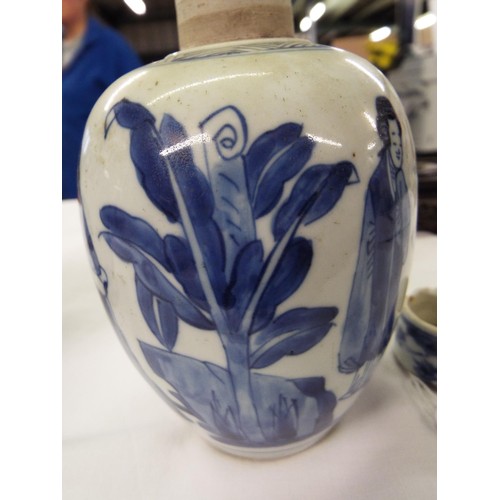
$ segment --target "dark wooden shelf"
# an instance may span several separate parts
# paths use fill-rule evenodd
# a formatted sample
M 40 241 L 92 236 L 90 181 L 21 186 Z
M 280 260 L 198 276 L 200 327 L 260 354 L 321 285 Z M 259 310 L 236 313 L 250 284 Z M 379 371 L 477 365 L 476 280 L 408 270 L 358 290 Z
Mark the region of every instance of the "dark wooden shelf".
M 437 162 L 433 162 L 421 160 L 417 162 L 418 182 L 418 206 L 417 229 L 431 232 L 437 234 Z

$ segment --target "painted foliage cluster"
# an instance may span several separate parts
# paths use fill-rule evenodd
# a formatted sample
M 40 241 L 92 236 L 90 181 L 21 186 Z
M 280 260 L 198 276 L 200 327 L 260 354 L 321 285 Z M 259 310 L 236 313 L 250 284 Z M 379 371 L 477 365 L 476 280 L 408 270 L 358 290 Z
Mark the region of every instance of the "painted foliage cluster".
M 137 301 L 145 321 L 157 342 L 140 342 L 140 347 L 151 369 L 172 387 L 171 395 L 180 409 L 190 414 L 217 439 L 234 445 L 255 446 L 279 445 L 310 436 L 330 427 L 337 399 L 334 393 L 325 388 L 325 379 L 320 376 L 292 379 L 265 374 L 261 372 L 286 357 L 300 355 L 317 345 L 333 327 L 338 310 L 335 306 L 294 308 L 278 314 L 277 307 L 297 291 L 308 275 L 314 256 L 313 242 L 300 235 L 300 228 L 313 223 L 332 211 L 346 188 L 359 180 L 354 165 L 346 161 L 329 164 L 309 164 L 315 144 L 304 134 L 300 124 L 289 122 L 267 131 L 249 143 L 246 119 L 237 107 L 229 106 L 217 110 L 200 123 L 200 136 L 191 136 L 171 114 L 164 114 L 158 127 L 155 117 L 139 103 L 122 100 L 109 112 L 105 125 L 106 136 L 113 132 L 114 123 L 130 132 L 130 154 L 138 182 L 150 200 L 179 231 L 175 234 L 160 234 L 146 221 L 114 205 L 101 207 L 100 216 L 105 229 L 100 235 L 119 259 L 133 266 Z M 226 358 L 224 367 L 176 353 L 180 322 L 214 333 L 220 339 Z M 271 250 L 265 250 L 256 222 L 269 213 L 273 242 Z M 193 148 L 195 143 L 203 145 L 207 176 L 194 162 Z M 287 182 L 292 186 L 287 196 L 284 187 Z M 96 260 L 96 272 L 103 273 Z
M 114 205 L 100 206 L 100 219 L 105 229 L 98 235 L 119 259 L 134 269 L 136 301 L 151 336 L 151 342 L 138 341 L 141 353 L 154 373 L 169 384 L 169 399 L 183 412 L 189 414 L 216 439 L 229 444 L 248 447 L 277 446 L 310 437 L 331 427 L 337 401 L 352 396 L 366 383 L 389 340 L 395 320 L 403 266 L 407 258 L 411 223 L 411 213 L 403 163 L 402 126 L 389 100 L 381 96 L 375 99 L 377 130 L 382 144 L 378 164 L 367 183 L 357 260 L 342 328 L 338 360 L 332 360 L 332 369 L 352 376 L 350 388 L 340 396 L 327 389 L 323 375 L 286 379 L 266 369 L 287 358 L 303 354 L 318 345 L 333 328 L 337 335 L 335 320 L 339 312 L 335 305 L 286 309 L 286 300 L 295 295 L 306 279 L 314 260 L 314 242 L 301 235 L 301 229 L 332 212 L 346 189 L 360 178 L 351 161 L 313 164 L 311 160 L 315 144 L 298 123 L 286 122 L 250 140 L 245 115 L 232 104 L 216 110 L 200 122 L 196 135 L 190 134 L 172 114 L 164 114 L 159 122 L 144 105 L 124 99 L 114 105 L 105 120 L 105 138 L 120 127 L 129 133 L 130 156 L 138 185 L 175 231 L 160 234 L 149 222 Z M 212 333 L 220 341 L 226 362 L 216 364 L 179 353 L 176 348 L 181 324 Z M 107 296 L 106 271 L 100 266 L 88 229 L 88 242 L 97 275 L 105 285 L 102 293 L 112 319 L 112 306 Z M 194 148 L 198 148 L 205 163 L 203 170 L 195 162 Z M 266 246 L 260 233 L 266 225 Z M 189 335 L 189 327 L 181 335 Z

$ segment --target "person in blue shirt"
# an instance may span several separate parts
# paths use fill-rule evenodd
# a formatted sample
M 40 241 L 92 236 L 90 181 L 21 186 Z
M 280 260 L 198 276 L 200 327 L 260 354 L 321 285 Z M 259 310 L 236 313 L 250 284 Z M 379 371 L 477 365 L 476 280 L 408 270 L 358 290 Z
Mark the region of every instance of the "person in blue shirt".
M 89 0 L 62 0 L 63 47 L 62 76 L 62 199 L 77 198 L 77 171 L 84 128 L 92 107 L 106 88 L 118 78 L 143 64 L 140 58 L 122 35 L 105 25 L 89 14 Z

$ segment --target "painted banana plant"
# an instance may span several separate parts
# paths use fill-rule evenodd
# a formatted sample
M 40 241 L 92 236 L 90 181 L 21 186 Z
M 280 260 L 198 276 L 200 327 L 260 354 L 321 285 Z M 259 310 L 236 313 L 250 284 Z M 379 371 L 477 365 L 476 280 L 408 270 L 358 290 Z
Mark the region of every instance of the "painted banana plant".
M 277 307 L 295 293 L 306 277 L 313 260 L 312 241 L 298 235 L 300 227 L 313 223 L 332 210 L 348 185 L 359 181 L 353 163 L 316 164 L 305 168 L 311 157 L 315 143 L 302 133 L 302 126 L 296 123 L 285 123 L 262 134 L 249 146 L 246 118 L 235 106 L 228 106 L 217 110 L 201 122 L 199 135 L 188 135 L 182 124 L 169 114 L 164 115 L 158 128 L 154 116 L 141 104 L 123 100 L 113 107 L 106 118 L 105 137 L 112 133 L 114 123 L 130 131 L 130 153 L 139 183 L 151 201 L 179 231 L 161 236 L 148 222 L 115 206 L 103 206 L 99 214 L 106 229 L 99 233 L 119 259 L 133 266 L 138 304 L 146 323 L 161 347 L 140 341 L 140 347 L 151 369 L 171 386 L 170 395 L 181 409 L 191 415 L 218 440 L 241 446 L 273 446 L 308 437 L 331 426 L 336 395 L 325 388 L 325 379 L 320 376 L 292 379 L 262 373 L 261 369 L 269 367 L 287 356 L 297 356 L 317 345 L 334 325 L 338 307 L 297 307 L 277 315 Z M 180 322 L 218 334 L 227 361 L 224 367 L 175 352 Z M 256 222 L 270 213 L 272 244 L 265 250 Z M 193 150 L 195 146 L 203 148 L 207 176 L 194 162 Z M 287 182 L 293 183 L 290 195 L 284 195 Z

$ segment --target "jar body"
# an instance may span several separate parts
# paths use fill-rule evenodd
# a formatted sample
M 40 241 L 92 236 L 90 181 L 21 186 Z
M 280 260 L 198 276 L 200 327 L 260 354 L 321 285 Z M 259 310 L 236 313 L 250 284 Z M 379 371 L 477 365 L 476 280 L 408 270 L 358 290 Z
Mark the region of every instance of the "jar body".
M 126 75 L 105 92 L 90 115 L 84 137 L 80 167 L 80 197 L 90 253 L 103 300 L 122 342 L 142 373 L 175 409 L 192 421 L 210 441 L 228 452 L 251 457 L 277 457 L 303 449 L 322 437 L 348 409 L 370 377 L 389 340 L 404 294 L 410 263 L 416 216 L 416 175 L 414 147 L 404 110 L 389 82 L 365 60 L 346 52 L 292 38 L 228 43 L 178 53 Z

